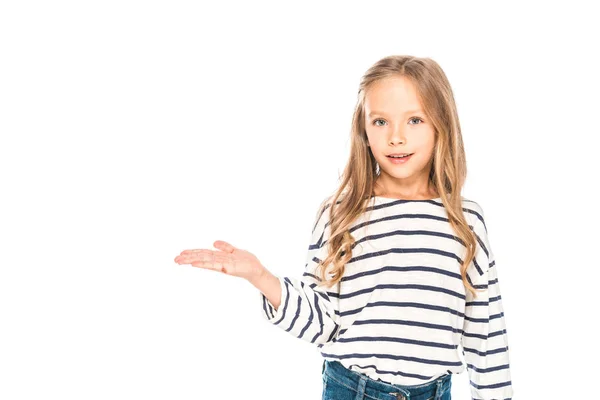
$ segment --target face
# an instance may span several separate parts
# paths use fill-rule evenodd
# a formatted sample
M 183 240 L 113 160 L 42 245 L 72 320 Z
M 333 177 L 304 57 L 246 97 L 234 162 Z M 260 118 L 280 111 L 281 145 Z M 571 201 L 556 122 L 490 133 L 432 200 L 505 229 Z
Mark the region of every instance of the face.
M 380 168 L 381 173 L 376 182 L 376 192 L 383 191 L 393 194 L 398 194 L 410 197 L 429 196 L 432 190 L 428 181 L 429 172 L 432 166 L 432 159 L 435 143 L 435 131 L 425 114 L 417 96 L 416 87 L 405 77 L 392 77 L 376 81 L 367 92 L 364 104 L 366 132 L 370 148 Z M 413 153 L 406 161 L 394 163 L 388 155 L 392 153 Z

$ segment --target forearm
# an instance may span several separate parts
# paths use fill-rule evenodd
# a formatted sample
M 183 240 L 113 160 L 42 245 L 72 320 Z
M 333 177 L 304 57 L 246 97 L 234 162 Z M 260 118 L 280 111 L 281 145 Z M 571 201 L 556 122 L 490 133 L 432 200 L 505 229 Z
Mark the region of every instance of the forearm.
M 265 297 L 269 300 L 276 310 L 279 308 L 281 300 L 281 285 L 280 281 L 277 276 L 273 274 L 265 268 L 261 274 L 255 278 L 248 281 L 266 296 Z

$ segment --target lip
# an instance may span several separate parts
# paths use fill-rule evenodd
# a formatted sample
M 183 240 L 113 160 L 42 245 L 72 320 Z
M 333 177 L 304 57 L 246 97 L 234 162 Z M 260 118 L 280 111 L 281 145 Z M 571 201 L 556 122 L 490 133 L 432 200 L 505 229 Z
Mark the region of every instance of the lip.
M 404 152 L 406 153 L 391 153 L 385 156 L 398 156 L 402 155 L 407 154 L 413 155 L 415 153 L 410 153 Z
M 393 158 L 389 156 L 386 156 L 386 158 L 388 158 L 392 164 L 403 164 L 409 161 L 414 153 L 404 158 Z

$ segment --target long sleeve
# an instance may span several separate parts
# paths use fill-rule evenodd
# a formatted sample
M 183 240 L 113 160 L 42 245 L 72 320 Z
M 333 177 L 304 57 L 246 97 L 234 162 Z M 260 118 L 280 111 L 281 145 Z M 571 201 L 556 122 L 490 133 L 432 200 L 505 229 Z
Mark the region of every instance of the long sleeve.
M 479 266 L 469 276 L 476 289 L 486 289 L 478 292 L 476 298 L 467 290 L 465 314 L 461 342 L 469 376 L 471 396 L 474 400 L 508 400 L 512 398 L 513 392 L 509 363 L 509 351 L 506 326 L 495 259 L 490 245 L 482 210 L 480 209 L 481 220 L 477 219 L 472 227 L 478 238 L 478 242 L 474 264 Z
M 262 304 L 262 313 L 263 317 L 278 327 L 303 340 L 316 344 L 324 344 L 333 340 L 339 330 L 339 282 L 331 288 L 316 285 L 320 280 L 317 269 L 318 264 L 326 255 L 327 248 L 326 244 L 329 231 L 329 215 L 330 205 L 326 198 L 321 204 L 317 213 L 313 227 L 305 265 L 304 272 L 301 278 L 278 276 L 281 286 L 281 304 L 277 310 L 261 291 L 260 296 Z

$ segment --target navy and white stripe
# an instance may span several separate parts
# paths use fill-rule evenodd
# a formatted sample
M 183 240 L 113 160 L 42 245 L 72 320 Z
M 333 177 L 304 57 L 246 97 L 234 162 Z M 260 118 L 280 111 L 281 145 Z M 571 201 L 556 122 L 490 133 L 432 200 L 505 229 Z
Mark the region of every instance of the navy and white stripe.
M 281 304 L 277 310 L 261 292 L 263 315 L 267 320 L 303 340 L 316 344 L 325 359 L 338 361 L 350 369 L 393 384 L 418 385 L 429 382 L 446 373 L 458 374 L 468 369 L 472 399 L 511 399 L 513 394 L 509 364 L 507 334 L 495 260 L 490 246 L 482 208 L 475 202 L 463 198 L 463 214 L 478 238 L 475 258 L 467 270 L 468 278 L 480 291 L 476 299 L 464 287 L 460 274 L 460 265 L 467 249 L 454 234 L 441 200 L 401 200 L 374 196 L 365 214 L 352 224 L 350 232 L 356 241 L 342 280 L 330 289 L 317 286 L 316 264 L 326 256 L 329 227 L 330 203 L 325 202 L 317 217 L 312 233 L 304 273 L 301 278 L 281 277 Z

